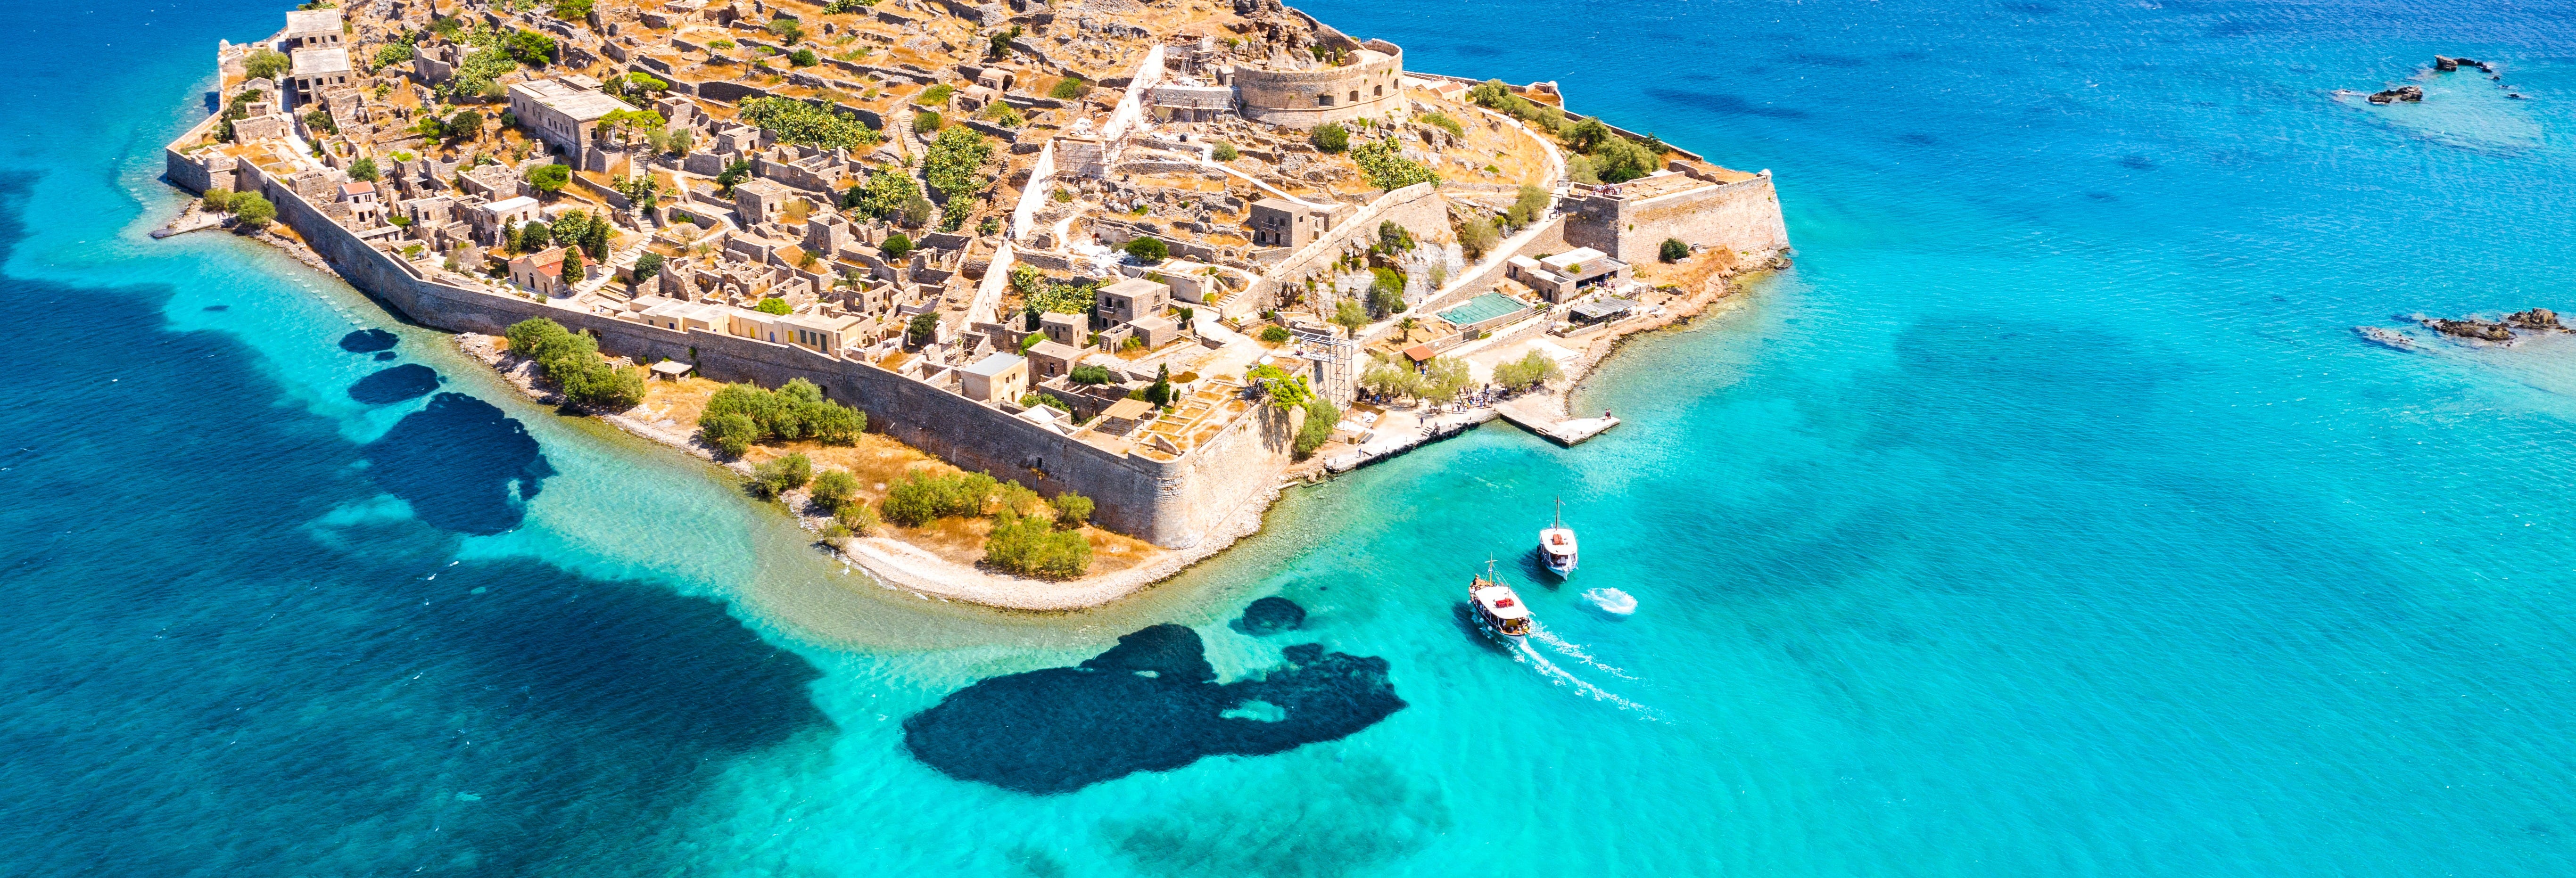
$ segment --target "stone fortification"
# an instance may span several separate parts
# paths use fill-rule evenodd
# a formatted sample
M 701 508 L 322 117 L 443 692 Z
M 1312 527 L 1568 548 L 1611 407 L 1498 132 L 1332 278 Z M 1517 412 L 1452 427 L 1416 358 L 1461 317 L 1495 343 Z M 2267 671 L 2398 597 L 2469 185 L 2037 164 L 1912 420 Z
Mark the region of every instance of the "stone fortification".
M 1661 242 L 1674 238 L 1696 247 L 1722 248 L 1758 254 L 1784 251 L 1790 246 L 1770 173 L 1766 170 L 1745 179 L 1723 182 L 1685 174 L 1668 174 L 1616 186 L 1580 187 L 1564 202 L 1568 217 L 1563 237 L 1570 246 L 1595 248 L 1632 265 L 1654 260 Z
M 1364 118 L 1385 118 L 1403 113 L 1410 106 L 1403 94 L 1403 57 L 1401 48 L 1383 40 L 1371 40 L 1351 51 L 1352 63 L 1298 70 L 1236 67 L 1228 82 L 1236 91 L 1240 116 L 1258 122 L 1295 128 L 1311 128 L 1327 123 Z
M 1345 255 L 1355 241 L 1374 241 L 1380 223 L 1392 221 L 1421 237 L 1432 237 L 1449 229 L 1448 202 L 1433 183 L 1423 183 L 1388 192 L 1334 226 L 1330 231 L 1266 269 L 1247 298 L 1268 308 L 1276 304 L 1280 285 L 1299 281 Z
M 867 363 L 716 332 L 667 329 L 523 298 L 439 283 L 344 229 L 285 182 L 246 162 L 228 179 L 216 179 L 197 158 L 171 148 L 164 151 L 168 180 L 182 185 L 208 182 L 262 194 L 278 206 L 278 219 L 296 232 L 350 282 L 418 323 L 445 330 L 500 333 L 519 320 L 540 316 L 598 337 L 602 350 L 646 362 L 666 359 L 693 363 L 705 377 L 777 386 L 801 377 L 822 388 L 828 397 L 867 411 L 872 427 L 961 467 L 1020 481 L 1046 494 L 1075 490 L 1098 502 L 1097 522 L 1167 548 L 1193 547 L 1231 514 L 1263 498 L 1289 461 L 1291 427 L 1285 418 L 1266 414 L 1237 418 L 1171 461 L 1102 450 L 926 383 Z

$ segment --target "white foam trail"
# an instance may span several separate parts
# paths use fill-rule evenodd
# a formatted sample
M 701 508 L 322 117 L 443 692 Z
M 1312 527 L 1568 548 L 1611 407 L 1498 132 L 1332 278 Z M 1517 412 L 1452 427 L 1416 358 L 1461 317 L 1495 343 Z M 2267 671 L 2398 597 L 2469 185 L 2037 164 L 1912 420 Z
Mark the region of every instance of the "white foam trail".
M 1640 713 L 1651 719 L 1660 721 L 1660 715 L 1652 709 L 1628 700 L 1579 678 L 1550 661 L 1524 641 L 1515 645 L 1516 660 L 1533 667 L 1557 685 L 1570 687 L 1596 700 L 1612 703 L 1626 709 Z
M 1544 627 L 1533 622 L 1530 639 L 1546 643 L 1553 651 L 1573 659 L 1585 665 L 1623 679 L 1632 681 L 1636 678 L 1625 673 L 1622 669 L 1604 664 L 1590 655 L 1581 647 L 1558 637 Z

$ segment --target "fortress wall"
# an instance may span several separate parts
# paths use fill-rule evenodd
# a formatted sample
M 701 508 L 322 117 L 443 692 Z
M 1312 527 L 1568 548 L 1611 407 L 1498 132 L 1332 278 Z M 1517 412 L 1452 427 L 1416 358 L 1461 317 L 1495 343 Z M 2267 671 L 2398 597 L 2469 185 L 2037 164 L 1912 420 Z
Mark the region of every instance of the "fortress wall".
M 774 387 L 800 377 L 821 386 L 828 397 L 867 412 L 872 428 L 968 470 L 982 470 L 1050 495 L 1071 489 L 1098 502 L 1098 523 L 1170 549 L 1196 545 L 1214 525 L 1268 488 L 1287 463 L 1288 432 L 1271 418 L 1243 417 L 1182 459 L 1168 463 L 1105 451 L 908 377 L 863 362 L 829 357 L 804 349 L 718 333 L 670 330 L 524 298 L 447 285 L 419 275 L 411 266 L 359 240 L 286 186 L 246 166 L 245 182 L 277 203 L 280 220 L 298 232 L 350 282 L 413 320 L 440 329 L 498 334 L 520 320 L 541 316 L 598 336 L 602 350 L 646 362 L 667 359 L 694 363 L 705 377 Z
M 1631 264 L 1656 260 L 1660 243 L 1673 237 L 1695 246 L 1720 247 L 1749 253 L 1769 253 L 1787 249 L 1789 244 L 1771 176 L 1766 170 L 1753 179 L 1700 188 L 1635 201 L 1597 197 L 1572 199 L 1578 211 L 1570 215 L 1565 237 L 1570 245 L 1593 247 Z
M 1402 92 L 1402 50 L 1382 41 L 1371 41 L 1370 48 L 1386 53 L 1385 57 L 1347 66 L 1303 71 L 1271 71 L 1237 67 L 1231 77 L 1242 117 L 1264 123 L 1304 129 L 1364 117 L 1385 117 L 1410 107 Z M 1319 105 L 1317 97 L 1327 93 L 1333 98 L 1330 106 Z M 1352 92 L 1360 94 L 1357 102 L 1349 99 Z
M 1493 289 L 1508 272 L 1510 256 L 1560 253 L 1572 248 L 1567 245 L 1564 232 L 1566 218 L 1561 214 L 1542 221 L 1537 232 L 1516 250 L 1505 253 L 1479 268 L 1473 267 L 1449 286 L 1448 291 L 1416 307 L 1418 312 L 1433 313 L 1451 307 Z

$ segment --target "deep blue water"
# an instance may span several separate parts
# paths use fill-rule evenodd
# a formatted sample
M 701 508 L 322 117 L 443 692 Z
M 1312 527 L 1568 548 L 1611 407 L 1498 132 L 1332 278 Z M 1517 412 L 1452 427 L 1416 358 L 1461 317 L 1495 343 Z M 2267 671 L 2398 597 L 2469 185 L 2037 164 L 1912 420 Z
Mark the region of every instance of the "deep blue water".
M 156 177 L 159 143 L 202 113 L 212 41 L 270 33 L 282 4 L 23 6 L 7 31 L 48 48 L 0 56 L 0 294 L 0 618 L 0 871 L 11 874 L 1902 875 L 2564 875 L 2576 871 L 2570 424 L 2576 408 L 2576 341 L 2394 352 L 2352 334 L 2397 316 L 2576 307 L 2576 7 L 2411 3 L 1327 3 L 1303 7 L 1353 34 L 1399 41 L 1416 70 L 1560 82 L 1578 108 L 1779 180 L 1799 263 L 1732 311 L 1628 346 L 1582 396 L 1629 423 L 1571 451 L 1493 427 L 1290 497 L 1261 538 L 1129 605 L 1059 620 L 993 616 L 870 588 L 703 467 L 517 398 L 445 341 L 286 259 L 218 236 L 142 239 L 178 202 Z M 1527 650 L 1495 651 L 1458 630 L 1457 588 L 1487 555 L 1501 556 L 1546 629 Z M 1586 539 L 1585 568 L 1560 587 L 1518 557 L 1557 495 Z M 2436 51 L 2498 61 L 2523 102 L 2468 74 L 2410 80 Z M 2425 104 L 2375 109 L 2331 93 L 2414 81 Z M 1237 621 L 1265 596 L 1307 611 L 1291 632 Z M 1587 611 L 1578 593 L 1606 585 L 1638 596 L 1626 621 Z M 1117 640 L 1148 629 L 1148 664 Z

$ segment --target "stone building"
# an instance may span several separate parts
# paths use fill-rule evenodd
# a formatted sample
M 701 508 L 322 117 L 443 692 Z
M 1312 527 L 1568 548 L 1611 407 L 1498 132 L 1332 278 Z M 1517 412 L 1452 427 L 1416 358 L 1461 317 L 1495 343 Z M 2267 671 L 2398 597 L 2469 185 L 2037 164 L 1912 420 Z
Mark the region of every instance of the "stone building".
M 524 129 L 568 155 L 578 156 L 592 143 L 596 123 L 611 112 L 635 109 L 591 85 L 587 86 L 566 77 L 557 78 L 510 84 L 507 90 L 510 110 Z
M 1225 79 L 1236 94 L 1239 114 L 1252 121 L 1300 129 L 1361 118 L 1384 118 L 1402 114 L 1410 107 L 1402 92 L 1402 51 L 1395 44 L 1379 39 L 1351 45 L 1344 40 L 1337 45 L 1318 43 L 1342 60 L 1270 66 L 1237 66 Z
M 288 11 L 285 15 L 286 26 L 279 41 L 279 49 L 290 53 L 304 49 L 345 48 L 344 40 L 345 34 L 343 18 L 339 8 Z
M 1786 250 L 1788 242 L 1770 174 L 1709 170 L 1682 164 L 1688 170 L 1669 170 L 1620 184 L 1577 188 L 1565 201 L 1567 218 L 1563 236 L 1569 245 L 1593 248 L 1630 264 L 1656 259 L 1661 242 L 1674 238 L 1694 247 L 1716 247 L 1751 253 Z
M 291 66 L 287 81 L 283 86 L 289 106 L 301 106 L 319 98 L 323 91 L 348 85 L 352 71 L 345 47 L 299 49 L 291 53 Z
M 1138 278 L 1128 278 L 1099 289 L 1096 295 L 1098 313 L 1103 320 L 1115 323 L 1135 323 L 1144 318 L 1158 316 L 1169 307 L 1171 299 L 1170 288 L 1164 284 Z
M 1017 404 L 1029 386 L 1028 360 L 1014 354 L 993 353 L 970 365 L 956 370 L 961 395 L 981 402 Z
M 1299 248 L 1311 243 L 1330 229 L 1331 214 L 1306 205 L 1280 198 L 1262 198 L 1249 206 L 1248 220 L 1246 224 L 1247 238 L 1256 246 Z

